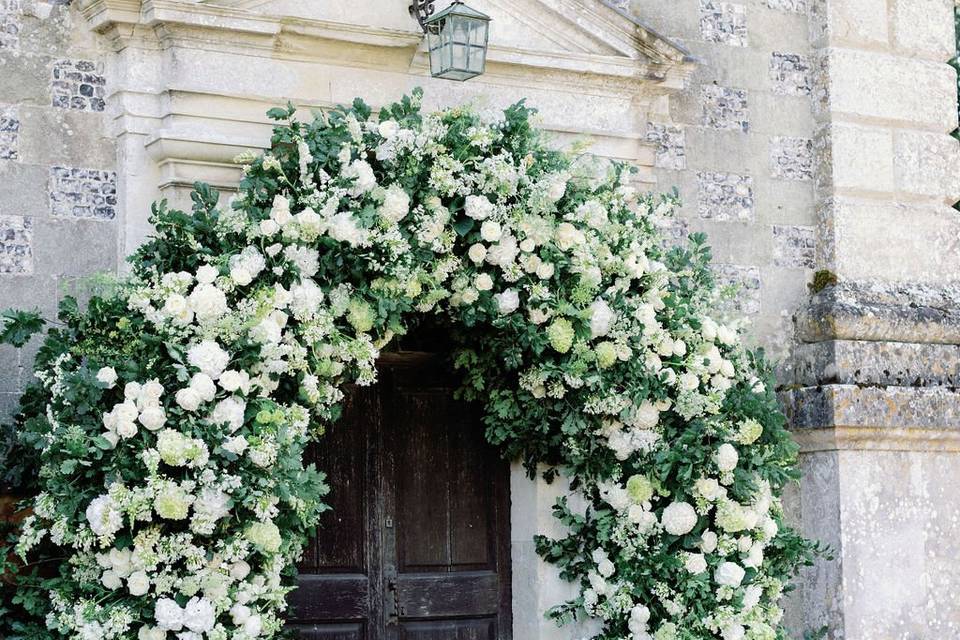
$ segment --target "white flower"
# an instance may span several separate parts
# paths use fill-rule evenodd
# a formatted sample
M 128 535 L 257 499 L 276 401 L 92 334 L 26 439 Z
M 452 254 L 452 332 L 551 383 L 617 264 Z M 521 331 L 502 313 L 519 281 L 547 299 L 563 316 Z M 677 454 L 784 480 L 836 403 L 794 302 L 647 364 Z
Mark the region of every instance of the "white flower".
M 608 223 L 607 211 L 599 201 L 595 200 L 588 200 L 578 207 L 577 212 L 587 224 L 589 226 L 595 229 L 600 229 Z
M 634 427 L 646 430 L 654 429 L 660 421 L 660 412 L 654 404 L 649 401 L 645 401 L 639 405 L 635 407 L 635 411 L 631 417 L 629 424 Z
M 138 630 L 138 640 L 165 640 L 167 636 L 167 632 L 162 628 L 144 625 Z
M 230 566 L 230 576 L 234 579 L 238 581 L 244 580 L 251 571 L 250 565 L 246 561 L 240 560 Z
M 547 197 L 551 203 L 555 203 L 563 197 L 566 191 L 569 175 L 565 173 L 559 173 L 551 177 L 546 193 Z
M 101 582 L 106 589 L 115 590 L 122 586 L 122 581 L 119 575 L 113 569 L 109 569 L 104 571 L 101 577 Z
M 378 185 L 372 168 L 366 161 L 357 159 L 342 170 L 341 175 L 345 178 L 350 179 L 354 179 L 354 185 L 350 192 L 353 195 L 360 195 L 369 191 Z
M 244 436 L 236 436 L 225 440 L 221 446 L 225 450 L 240 456 L 248 448 L 248 442 Z
M 212 604 L 204 598 L 193 597 L 187 604 L 184 610 L 183 622 L 184 626 L 197 633 L 202 633 L 207 632 L 213 629 L 215 622 L 215 612 Z
M 468 251 L 468 256 L 470 260 L 476 264 L 480 264 L 485 260 L 487 253 L 487 248 L 482 243 L 476 243 L 471 245 Z
M 615 571 L 615 567 L 611 561 L 607 558 L 604 558 L 598 563 L 597 568 L 598 573 L 605 578 L 612 576 Z
M 517 309 L 519 305 L 519 295 L 514 289 L 508 289 L 500 293 L 494 295 L 494 298 L 497 303 L 499 312 L 504 315 L 511 313 Z
M 259 230 L 261 235 L 268 237 L 277 233 L 280 229 L 279 223 L 272 219 L 264 219 L 259 224 Z
M 219 385 L 225 390 L 229 392 L 233 392 L 240 391 L 245 394 L 249 392 L 250 384 L 250 375 L 245 371 L 227 370 L 222 373 L 218 381 Z
M 328 226 L 327 233 L 330 237 L 339 242 L 344 242 L 352 247 L 361 245 L 367 242 L 369 235 L 369 231 L 361 228 L 352 213 L 348 211 L 336 213 L 330 220 Z M 308 276 L 314 274 L 305 274 L 301 273 L 301 275 Z
M 394 120 L 390 119 L 379 123 L 378 128 L 378 132 L 381 137 L 389 139 L 395 136 L 399 129 L 399 124 Z
M 210 377 L 211 379 L 216 380 L 228 365 L 230 357 L 228 353 L 221 348 L 215 341 L 209 340 L 204 340 L 190 348 L 187 355 L 188 362 Z
M 110 497 L 106 495 L 101 495 L 91 501 L 85 512 L 90 527 L 94 534 L 101 537 L 111 538 L 122 526 L 122 516 Z
M 297 245 L 287 245 L 283 251 L 283 255 L 296 266 L 302 278 L 309 278 L 316 274 L 319 268 L 319 252 L 314 249 Z M 332 234 L 333 227 L 331 227 L 331 238 Z
M 648 621 L 649 621 L 650 615 L 649 609 L 645 606 L 641 604 L 636 604 L 630 611 L 630 624 L 642 625 L 645 628 Z
M 751 584 L 745 588 L 742 601 L 744 611 L 749 611 L 759 603 L 763 593 L 763 588 L 756 584 Z
M 251 615 L 243 624 L 243 631 L 250 637 L 257 637 L 262 632 L 262 622 L 260 616 L 256 615 Z
M 383 203 L 380 208 L 380 214 L 383 219 L 391 223 L 397 223 L 405 217 L 409 212 L 410 199 L 408 194 L 401 186 L 394 184 L 387 188 Z
M 228 310 L 226 295 L 218 288 L 211 284 L 199 284 L 189 296 L 189 304 L 197 319 L 202 324 L 213 322 L 223 316 Z
M 745 629 L 741 624 L 734 622 L 730 622 L 723 626 L 721 630 L 721 633 L 723 640 L 742 640 L 745 635 Z
M 116 433 L 120 438 L 128 439 L 134 436 L 139 431 L 135 423 L 131 421 L 118 421 L 115 428 Z
M 545 280 L 550 279 L 554 275 L 555 269 L 554 264 L 546 262 L 541 262 L 536 269 L 536 275 L 541 279 Z
M 700 478 L 695 482 L 694 491 L 706 500 L 713 501 L 718 499 L 726 495 L 726 490 L 715 478 Z
M 272 220 L 276 222 L 278 226 L 282 227 L 288 224 L 292 219 L 289 200 L 283 194 L 278 194 L 274 196 L 272 204 L 270 216 Z
M 557 247 L 563 251 L 566 251 L 579 244 L 584 243 L 585 239 L 583 233 L 571 224 L 567 222 L 563 222 L 558 225 L 555 234 L 555 240 Z
M 178 391 L 175 396 L 175 400 L 180 407 L 186 411 L 192 412 L 197 410 L 203 400 L 200 395 L 193 387 L 188 387 Z
M 174 293 L 169 295 L 165 301 L 163 308 L 163 314 L 182 324 L 189 324 L 193 319 L 193 312 L 188 303 L 187 299 L 182 295 Z
M 139 397 L 137 403 L 141 407 L 148 405 L 157 403 L 165 391 L 163 387 L 156 378 L 145 383 L 141 387 Z
M 686 555 L 685 567 L 688 572 L 695 575 L 702 573 L 708 568 L 704 554 L 690 553 Z
M 235 397 L 229 397 L 218 402 L 210 417 L 210 421 L 218 424 L 225 423 L 231 433 L 243 426 L 246 403 L 242 400 Z
M 199 284 L 211 284 L 215 281 L 219 274 L 219 272 L 217 268 L 210 265 L 203 265 L 197 269 L 196 275 L 196 279 Z
M 723 443 L 717 450 L 714 456 L 714 460 L 718 468 L 722 472 L 729 472 L 734 470 L 738 463 L 739 458 L 736 450 L 730 443 Z
M 185 612 L 173 599 L 167 598 L 161 598 L 156 602 L 154 616 L 157 622 L 157 626 L 164 631 L 179 631 L 183 628 L 184 616 Z
M 97 380 L 107 388 L 111 388 L 115 386 L 118 376 L 114 368 L 110 367 L 103 367 L 98 372 L 96 376 Z
M 239 626 L 245 623 L 251 617 L 251 611 L 249 607 L 239 603 L 232 606 L 229 612 L 231 616 L 233 624 Z
M 160 405 L 153 405 L 145 408 L 141 413 L 139 417 L 139 422 L 146 428 L 151 431 L 155 431 L 161 428 L 165 424 L 166 418 L 166 414 Z
M 684 535 L 690 532 L 696 525 L 698 517 L 693 507 L 689 504 L 685 502 L 673 502 L 664 509 L 661 518 L 661 522 L 664 528 L 669 534 L 677 536 Z
M 482 223 L 480 231 L 481 237 L 484 241 L 493 242 L 499 241 L 503 234 L 501 226 L 498 222 L 491 220 L 487 220 Z
M 701 536 L 701 540 L 699 546 L 702 552 L 707 553 L 711 553 L 716 549 L 718 541 L 718 537 L 716 533 L 712 531 L 704 531 Z
M 689 373 L 683 373 L 678 378 L 680 389 L 691 391 L 698 389 L 700 383 L 699 379 L 695 374 Z
M 319 214 L 311 208 L 309 206 L 293 216 L 300 230 L 302 239 L 309 241 L 313 240 L 321 233 L 322 229 L 323 220 Z
M 215 522 L 229 514 L 229 508 L 230 500 L 228 495 L 222 491 L 208 487 L 203 489 L 193 506 L 194 510 L 194 517 L 212 522 Z
M 732 562 L 724 562 L 719 565 L 715 571 L 714 577 L 716 582 L 721 585 L 734 587 L 738 587 L 741 583 L 745 575 L 744 569 Z
M 485 273 L 481 273 L 476 276 L 475 283 L 474 283 L 477 290 L 482 291 L 490 291 L 493 287 L 493 281 L 490 275 Z
M 477 220 L 483 220 L 489 217 L 494 212 L 494 205 L 484 196 L 468 195 L 465 201 L 465 214 L 470 217 Z
M 136 596 L 143 596 L 149 591 L 150 583 L 148 576 L 144 571 L 137 571 L 132 573 L 127 580 L 127 586 L 131 595 Z

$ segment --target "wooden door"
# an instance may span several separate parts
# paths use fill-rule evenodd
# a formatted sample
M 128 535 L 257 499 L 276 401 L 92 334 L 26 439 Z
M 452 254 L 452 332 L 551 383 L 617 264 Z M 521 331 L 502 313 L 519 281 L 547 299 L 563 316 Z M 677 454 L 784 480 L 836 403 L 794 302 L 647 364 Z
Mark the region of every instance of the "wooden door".
M 327 513 L 300 566 L 300 588 L 291 595 L 294 623 L 303 638 L 314 640 L 510 640 L 511 634 L 509 546 L 509 469 L 485 440 L 476 407 L 453 400 L 451 377 L 432 354 L 402 352 L 383 355 L 378 386 L 351 391 L 342 418 L 311 453 L 319 467 L 330 474 L 332 512 Z

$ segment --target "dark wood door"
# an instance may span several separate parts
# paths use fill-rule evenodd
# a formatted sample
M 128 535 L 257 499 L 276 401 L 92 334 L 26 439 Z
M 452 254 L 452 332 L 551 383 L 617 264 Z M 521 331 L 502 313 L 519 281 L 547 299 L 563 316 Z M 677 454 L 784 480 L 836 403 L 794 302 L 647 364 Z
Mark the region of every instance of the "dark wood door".
M 435 355 L 405 352 L 383 355 L 378 385 L 350 391 L 343 416 L 309 455 L 329 474 L 332 504 L 300 565 L 300 588 L 291 595 L 293 622 L 303 638 L 314 640 L 510 640 L 511 634 L 509 544 L 509 468 L 486 442 L 476 407 L 454 400 L 452 378 Z

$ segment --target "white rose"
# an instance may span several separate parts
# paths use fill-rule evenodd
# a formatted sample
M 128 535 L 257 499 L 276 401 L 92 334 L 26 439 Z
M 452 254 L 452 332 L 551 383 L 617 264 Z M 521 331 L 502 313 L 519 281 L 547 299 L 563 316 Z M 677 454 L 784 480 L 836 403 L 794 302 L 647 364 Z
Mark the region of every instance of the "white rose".
M 520 242 L 519 246 L 521 250 L 527 253 L 530 253 L 534 251 L 536 247 L 535 241 L 531 238 L 525 238 Z
M 493 212 L 494 206 L 485 196 L 468 195 L 465 201 L 465 212 L 467 216 L 477 220 L 483 220 L 490 216 Z
M 488 242 L 497 242 L 502 236 L 502 230 L 501 226 L 498 222 L 491 220 L 485 220 L 481 226 L 480 234 L 482 239 Z
M 116 434 L 120 437 L 126 439 L 133 437 L 139 431 L 135 423 L 131 421 L 118 421 L 116 427 Z
M 210 376 L 201 372 L 192 376 L 189 387 L 198 393 L 202 401 L 212 401 L 216 394 L 216 385 L 213 381 Z
M 204 340 L 190 348 L 187 355 L 189 364 L 195 367 L 215 380 L 226 368 L 230 359 L 229 354 L 220 347 L 215 341 L 209 340 Z
M 189 302 L 192 310 L 201 324 L 208 323 L 215 321 L 224 315 L 228 309 L 226 297 L 222 290 L 211 284 L 202 284 L 197 286 L 189 296 Z
M 242 427 L 244 420 L 244 413 L 247 405 L 244 401 L 234 397 L 229 397 L 219 402 L 210 417 L 210 421 L 218 424 L 223 423 L 227 424 L 228 428 L 231 433 Z
M 469 288 L 464 290 L 461 294 L 461 298 L 464 303 L 469 305 L 474 303 L 479 297 L 478 291 L 474 288 Z
M 219 272 L 217 268 L 210 265 L 204 265 L 199 267 L 196 274 L 196 280 L 201 284 L 211 284 L 215 281 L 219 274 Z
M 256 637 L 261 633 L 262 627 L 261 617 L 257 615 L 251 615 L 243 624 L 243 630 L 249 637 Z
M 143 625 L 138 632 L 138 640 L 166 640 L 167 632 L 158 627 Z
M 717 338 L 718 325 L 711 318 L 705 318 L 701 324 L 701 333 L 706 341 L 711 342 Z
M 391 185 L 386 191 L 383 203 L 380 209 L 380 214 L 382 218 L 391 223 L 397 223 L 405 217 L 409 211 L 410 198 L 406 191 L 398 185 Z
M 378 132 L 381 137 L 389 139 L 395 136 L 399 129 L 399 125 L 396 121 L 391 119 L 379 123 L 378 128 Z
M 687 555 L 685 562 L 685 567 L 688 572 L 695 575 L 702 573 L 707 569 L 706 557 L 702 554 L 691 553 Z
M 745 635 L 745 628 L 740 624 L 733 622 L 728 623 L 722 628 L 721 633 L 723 640 L 742 640 Z
M 519 305 L 519 295 L 514 289 L 508 289 L 501 293 L 494 295 L 494 298 L 497 303 L 499 312 L 504 315 L 511 313 L 517 309 Z
M 141 388 L 138 405 L 142 406 L 145 404 L 156 403 L 164 393 L 164 388 L 158 381 L 154 379 L 143 384 Z
M 336 214 L 330 219 L 327 229 L 327 234 L 333 239 L 339 242 L 343 242 L 352 247 L 366 243 L 370 233 L 365 229 L 361 228 L 357 220 L 350 211 L 344 211 Z M 313 274 L 301 271 L 301 275 L 308 276 Z M 317 269 L 311 269 L 315 273 Z
M 231 565 L 230 572 L 231 577 L 238 581 L 245 579 L 252 569 L 249 564 L 242 560 L 240 560 Z
M 741 583 L 745 575 L 745 570 L 733 562 L 724 562 L 719 565 L 715 571 L 714 577 L 716 582 L 721 585 L 734 587 L 738 587 Z
M 755 542 L 752 546 L 743 562 L 744 566 L 752 568 L 758 568 L 762 565 L 764 557 L 763 544 L 759 542 Z
M 270 216 L 279 226 L 283 226 L 289 223 L 292 218 L 290 211 L 290 203 L 288 199 L 281 194 L 277 194 L 273 199 Z
M 166 419 L 166 415 L 163 409 L 158 405 L 154 405 L 145 408 L 139 417 L 139 422 L 146 428 L 151 431 L 155 431 L 161 428 L 165 423 Z
M 711 553 L 716 549 L 718 541 L 718 537 L 716 533 L 712 531 L 704 531 L 701 536 L 701 540 L 699 546 L 702 552 L 707 553 Z
M 175 396 L 175 400 L 180 407 L 186 411 L 192 412 L 197 410 L 202 401 L 200 394 L 193 388 L 188 387 L 178 391 Z
M 718 468 L 722 472 L 728 472 L 732 471 L 736 468 L 739 459 L 737 451 L 730 443 L 723 443 L 717 450 L 714 456 L 714 460 Z
M 280 226 L 274 219 L 264 219 L 259 224 L 259 230 L 260 234 L 267 237 L 272 236 L 280 230 Z
M 187 604 L 184 610 L 183 622 L 184 626 L 197 633 L 204 633 L 213 629 L 215 622 L 215 612 L 212 604 L 204 598 L 193 597 Z
M 97 380 L 107 388 L 111 388 L 115 386 L 118 376 L 113 367 L 103 367 L 98 372 L 96 376 Z
M 594 339 L 599 337 L 606 336 L 609 332 L 616 319 L 616 315 L 605 300 L 598 298 L 591 304 L 590 311 L 590 319 L 591 335 Z
M 678 379 L 680 388 L 684 390 L 692 391 L 697 389 L 700 384 L 700 380 L 695 374 L 689 373 L 682 373 Z
M 758 604 L 763 593 L 763 589 L 759 585 L 751 584 L 745 588 L 742 602 L 744 611 L 749 611 Z
M 732 329 L 724 325 L 720 325 L 717 328 L 716 338 L 723 344 L 728 345 L 734 345 L 737 341 L 737 333 Z
M 115 432 L 107 431 L 101 434 L 103 438 L 107 440 L 110 445 L 110 448 L 115 448 L 119 441 L 119 436 Z
M 542 262 L 536 269 L 536 275 L 541 279 L 546 280 L 551 278 L 554 274 L 555 270 L 555 266 L 551 263 L 546 262 Z
M 553 176 L 547 188 L 547 197 L 551 203 L 555 203 L 563 197 L 566 191 L 568 176 L 565 174 L 558 174 Z
M 106 589 L 115 590 L 122 586 L 122 581 L 119 575 L 113 570 L 105 570 L 101 577 L 101 582 Z
M 715 478 L 699 478 L 695 483 L 695 491 L 706 500 L 711 501 L 717 500 L 725 495 L 726 491 Z
M 248 448 L 248 442 L 244 436 L 236 436 L 225 440 L 221 446 L 223 449 L 240 456 Z
M 131 563 L 132 559 L 132 553 L 130 549 L 123 549 L 113 548 L 109 551 L 108 560 L 110 565 L 115 572 L 121 577 L 125 577 L 129 575 L 132 569 Z
M 131 595 L 136 596 L 143 596 L 149 591 L 150 583 L 148 576 L 144 571 L 137 571 L 132 573 L 127 580 L 127 586 Z
M 377 181 L 371 166 L 364 160 L 356 159 L 341 172 L 344 177 L 355 179 L 354 187 L 350 190 L 352 195 L 359 195 L 369 191 L 377 186 Z
M 685 502 L 673 502 L 664 509 L 661 518 L 661 522 L 665 529 L 669 534 L 677 536 L 684 535 L 690 532 L 696 525 L 698 517 L 693 507 L 689 504 Z
M 174 293 L 169 295 L 165 301 L 163 308 L 163 314 L 183 324 L 189 324 L 193 319 L 193 313 L 189 306 L 185 297 L 179 294 Z
M 481 273 L 476 276 L 475 282 L 475 286 L 477 290 L 482 291 L 490 291 L 493 287 L 493 281 L 490 275 L 485 273 Z
M 482 243 L 476 243 L 471 245 L 468 251 L 468 256 L 470 260 L 476 264 L 481 264 L 487 256 L 487 249 Z
M 660 416 L 660 412 L 654 404 L 649 401 L 644 401 L 642 404 L 635 408 L 635 412 L 631 421 L 631 426 L 647 430 L 655 428 L 659 422 Z
M 612 576 L 615 571 L 615 567 L 611 561 L 607 558 L 604 558 L 598 563 L 597 568 L 598 573 L 605 578 Z
M 567 251 L 576 245 L 584 242 L 584 236 L 578 229 L 568 222 L 563 222 L 558 225 L 555 234 L 555 242 L 558 248 L 563 251 Z
M 722 375 L 731 378 L 735 375 L 735 369 L 733 364 L 731 361 L 724 359 L 721 363 L 720 372 Z
M 238 265 L 230 268 L 230 278 L 239 286 L 245 286 L 251 283 L 253 279 L 253 275 L 244 265 Z
M 157 622 L 157 626 L 164 631 L 180 631 L 183 627 L 184 610 L 173 599 L 167 598 L 161 598 L 156 602 L 154 616 Z
M 250 618 L 251 612 L 250 608 L 243 604 L 235 604 L 230 608 L 229 612 L 231 616 L 233 624 L 239 626 L 245 623 Z
M 220 377 L 218 381 L 219 385 L 225 390 L 229 392 L 235 392 L 239 390 L 244 394 L 248 393 L 250 385 L 250 377 L 248 373 L 244 371 L 226 370 Z

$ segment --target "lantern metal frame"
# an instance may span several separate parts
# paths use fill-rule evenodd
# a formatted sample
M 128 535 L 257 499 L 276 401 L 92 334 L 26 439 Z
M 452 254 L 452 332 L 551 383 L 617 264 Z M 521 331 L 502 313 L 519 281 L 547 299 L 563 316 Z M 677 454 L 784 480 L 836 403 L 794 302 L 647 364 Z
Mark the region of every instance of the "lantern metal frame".
M 434 0 L 412 0 L 409 10 L 411 16 L 417 20 L 426 36 L 432 77 L 460 81 L 464 81 L 483 74 L 485 70 L 488 46 L 490 17 L 466 5 L 460 0 L 456 0 L 440 12 L 435 14 Z M 448 20 L 458 21 L 468 26 L 466 30 L 459 33 L 462 40 L 455 39 L 454 34 L 445 32 Z

